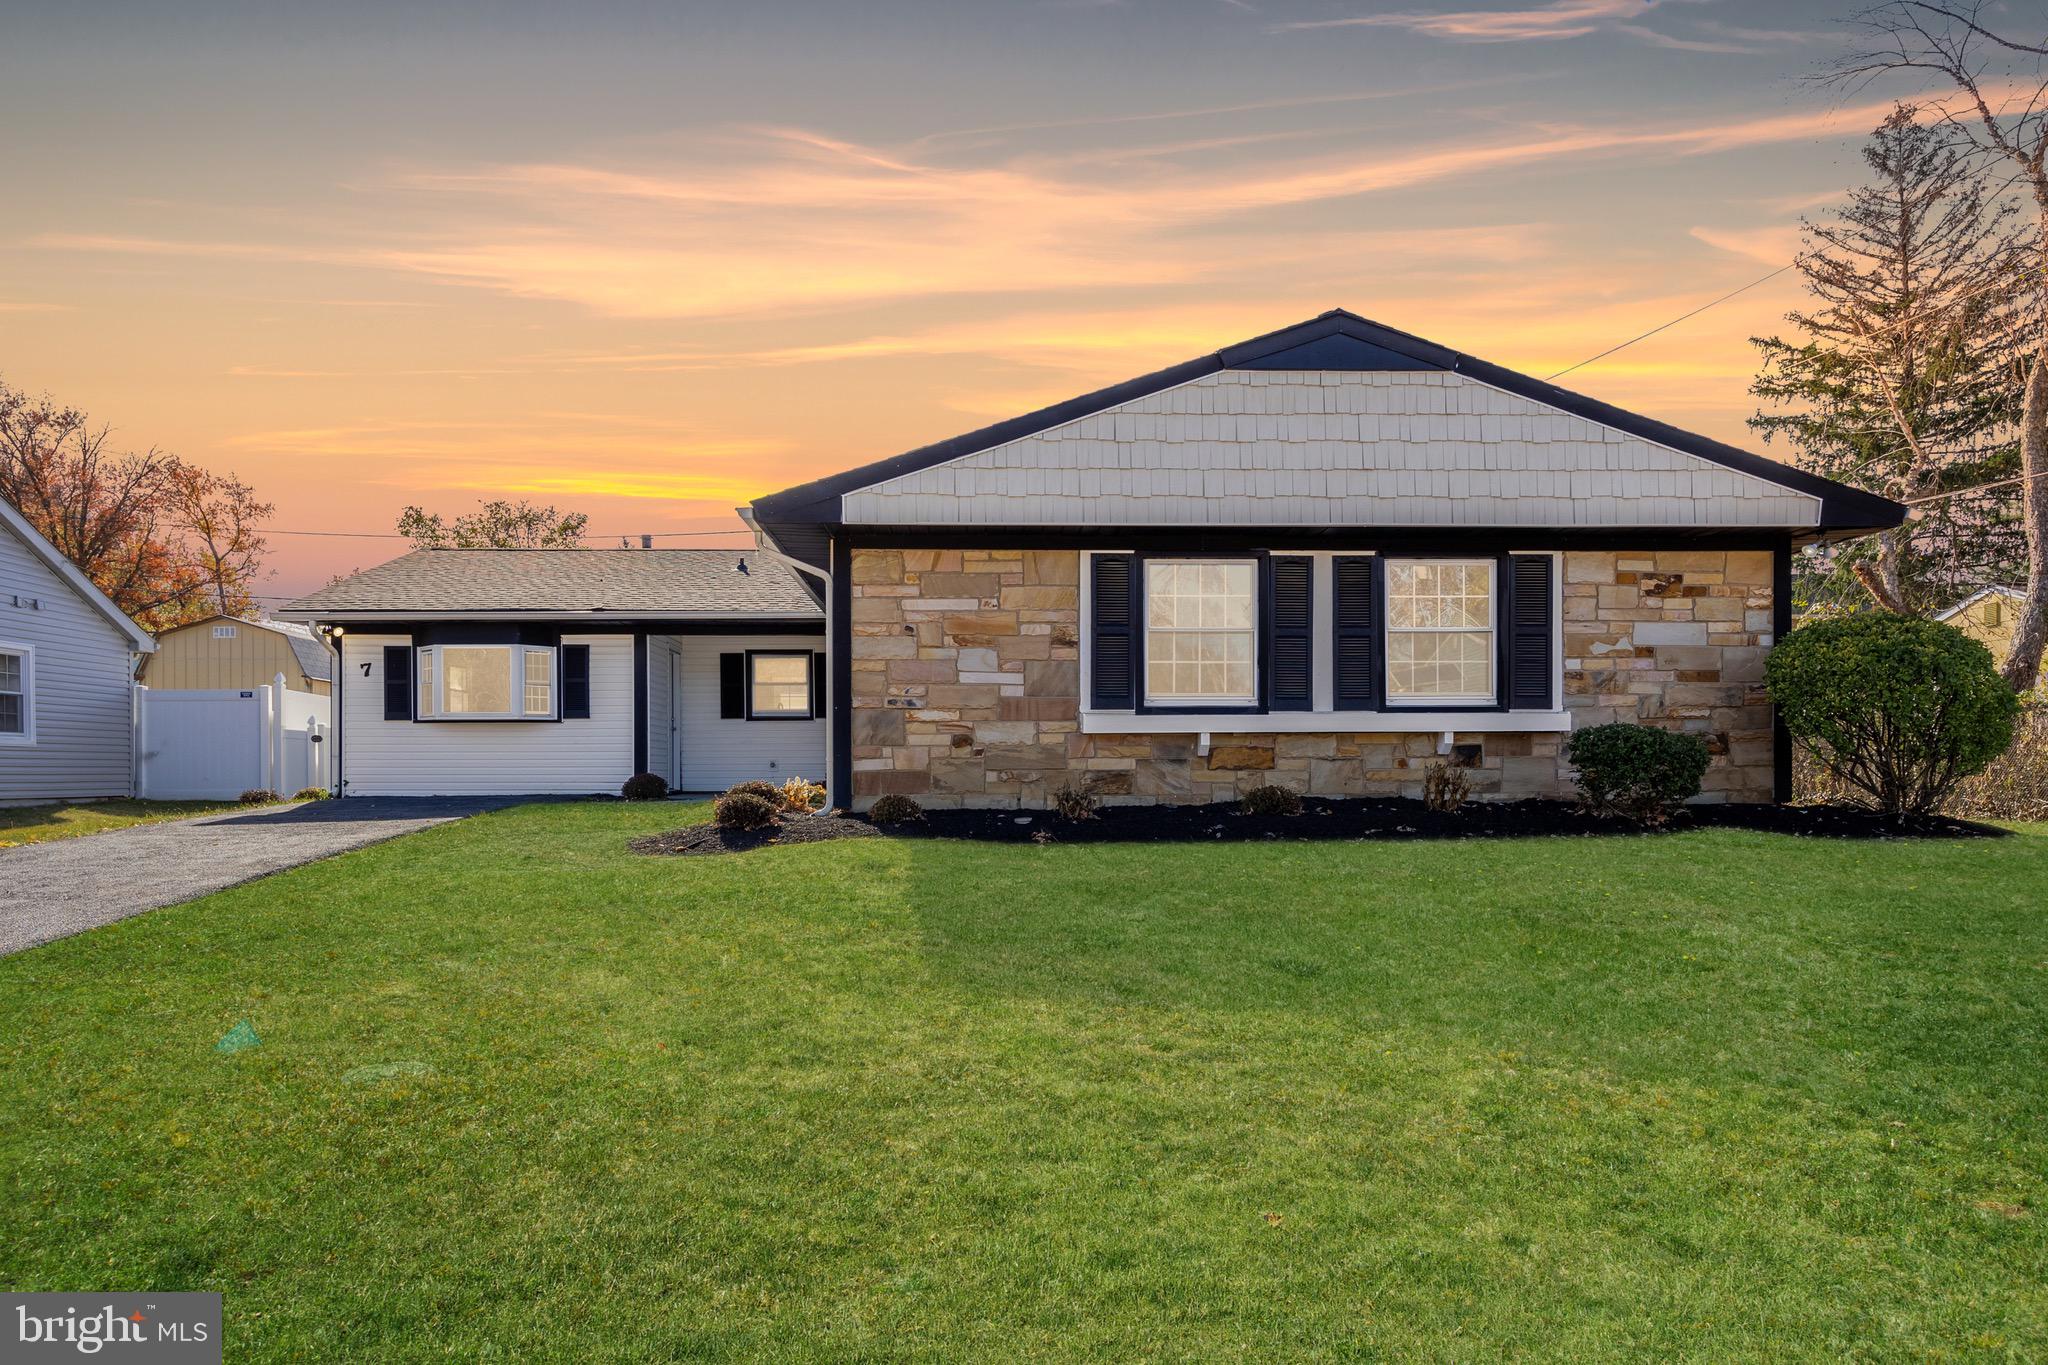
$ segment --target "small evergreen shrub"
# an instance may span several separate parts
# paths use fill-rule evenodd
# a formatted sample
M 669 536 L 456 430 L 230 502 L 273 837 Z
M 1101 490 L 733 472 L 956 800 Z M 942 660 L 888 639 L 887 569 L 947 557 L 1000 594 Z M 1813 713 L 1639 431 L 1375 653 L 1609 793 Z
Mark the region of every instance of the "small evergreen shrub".
M 1470 796 L 1470 782 L 1465 768 L 1439 761 L 1425 770 L 1423 797 L 1425 807 L 1434 813 L 1454 813 Z
M 621 796 L 628 801 L 653 801 L 665 799 L 669 790 L 667 781 L 659 775 L 649 772 L 641 772 L 630 777 L 622 784 Z
M 306 787 L 295 793 L 292 799 L 296 801 L 316 801 L 325 799 L 329 796 L 329 792 L 326 788 L 318 787 Z
M 1300 795 L 1289 788 L 1267 784 L 1247 789 L 1240 798 L 1240 807 L 1243 814 L 1257 816 L 1287 816 L 1298 815 L 1303 807 Z
M 799 776 L 788 778 L 777 791 L 777 798 L 785 811 L 797 814 L 810 814 L 824 806 L 827 796 L 826 787 Z
M 277 792 L 267 789 L 250 789 L 242 792 L 237 800 L 242 804 L 251 805 L 278 803 L 281 799 Z
M 1100 805 L 1099 797 L 1079 785 L 1068 784 L 1053 792 L 1051 798 L 1054 809 L 1061 818 L 1074 821 L 1087 820 L 1095 818 Z
M 756 796 L 773 804 L 779 805 L 781 801 L 781 792 L 776 786 L 764 780 L 757 779 L 740 782 L 729 788 L 724 795 L 729 797 L 742 794 Z
M 725 828 L 748 830 L 764 828 L 774 823 L 780 803 L 751 792 L 740 792 L 736 790 L 717 800 L 714 805 L 714 823 Z
M 1584 805 L 1598 814 L 1619 816 L 1652 828 L 1663 823 L 1678 806 L 1698 792 L 1711 758 L 1705 742 L 1697 736 L 1629 723 L 1612 723 L 1573 732 L 1569 747 L 1569 760 L 1576 767 Z
M 1946 624 L 1888 613 L 1867 613 L 1820 621 L 1791 632 L 1771 653 L 1766 664 L 1766 688 L 1789 732 L 1836 779 L 1872 807 L 1890 815 L 1928 813 L 1942 806 L 1965 778 L 1982 771 L 2011 744 L 2019 705 L 2013 689 L 2000 677 L 1987 647 Z
M 920 820 L 925 816 L 921 805 L 909 796 L 900 794 L 886 794 L 876 799 L 868 811 L 869 819 L 876 824 L 894 824 Z

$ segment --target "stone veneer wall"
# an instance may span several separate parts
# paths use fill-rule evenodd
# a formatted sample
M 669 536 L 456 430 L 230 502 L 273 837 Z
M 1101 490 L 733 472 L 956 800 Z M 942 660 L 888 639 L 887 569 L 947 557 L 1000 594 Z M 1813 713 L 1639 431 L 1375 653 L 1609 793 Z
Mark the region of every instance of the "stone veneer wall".
M 1071 551 L 857 550 L 852 561 L 853 786 L 857 808 L 883 793 L 910 793 L 924 805 L 1044 808 L 1054 790 L 1073 782 L 1111 802 L 1220 802 L 1265 782 L 1315 795 L 1420 795 L 1424 769 L 1439 758 L 1437 733 L 1212 734 L 1209 754 L 1196 754 L 1196 736 L 1080 734 L 1079 553 Z M 1564 701 L 1578 726 L 1628 719 L 1703 734 L 1714 754 L 1701 800 L 1769 801 L 1772 795 L 1772 722 L 1761 688 L 1763 658 L 1772 640 L 1772 555 L 1764 551 L 1570 552 L 1563 556 Z M 1468 766 L 1474 793 L 1497 798 L 1570 794 L 1572 787 L 1561 734 L 1459 734 L 1447 759 Z

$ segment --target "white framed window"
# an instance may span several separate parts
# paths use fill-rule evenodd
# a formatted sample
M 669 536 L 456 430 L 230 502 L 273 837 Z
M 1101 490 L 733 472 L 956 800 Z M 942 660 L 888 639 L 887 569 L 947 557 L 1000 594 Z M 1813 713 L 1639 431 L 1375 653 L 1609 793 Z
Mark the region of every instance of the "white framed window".
M 1246 706 L 1257 704 L 1257 560 L 1248 559 L 1151 559 L 1144 561 L 1144 701 L 1149 705 L 1188 706 Z
M 429 646 L 416 650 L 417 714 L 423 720 L 554 720 L 558 690 L 555 677 L 557 651 L 552 647 L 486 644 Z
M 33 650 L 29 646 L 0 642 L 0 745 L 26 746 L 35 743 L 34 707 Z
M 809 719 L 812 715 L 812 656 L 810 652 L 777 652 L 757 651 L 748 653 L 748 719 Z
M 1495 593 L 1496 563 L 1490 559 L 1425 560 L 1389 559 L 1386 564 L 1386 698 L 1390 705 L 1491 702 L 1496 699 Z
M 237 627 L 233 625 L 215 625 L 212 629 L 212 638 L 219 639 L 232 639 L 237 638 Z

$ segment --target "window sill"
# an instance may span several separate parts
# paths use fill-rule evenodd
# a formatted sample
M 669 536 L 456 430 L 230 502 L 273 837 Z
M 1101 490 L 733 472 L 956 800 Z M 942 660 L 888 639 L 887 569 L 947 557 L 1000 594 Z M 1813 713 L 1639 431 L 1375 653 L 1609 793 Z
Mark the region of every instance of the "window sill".
M 1225 712 L 1203 713 L 1141 714 L 1128 711 L 1081 710 L 1079 720 L 1082 734 L 1318 733 L 1567 733 L 1572 727 L 1571 714 L 1566 711 L 1434 711 L 1413 709 L 1390 711 L 1287 712 L 1259 714 Z

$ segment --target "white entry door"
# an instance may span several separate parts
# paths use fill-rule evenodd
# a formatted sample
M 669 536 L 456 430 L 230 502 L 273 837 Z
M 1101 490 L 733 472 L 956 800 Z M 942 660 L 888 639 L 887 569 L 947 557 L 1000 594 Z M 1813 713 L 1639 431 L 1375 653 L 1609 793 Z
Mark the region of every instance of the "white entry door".
M 680 652 L 670 645 L 667 649 L 668 676 L 671 692 L 668 709 L 669 723 L 669 769 L 667 775 L 672 789 L 680 786 L 683 772 L 681 729 L 683 678 Z

